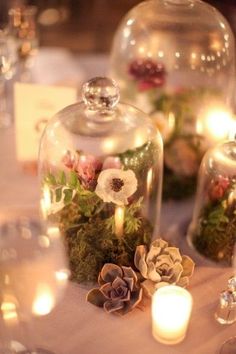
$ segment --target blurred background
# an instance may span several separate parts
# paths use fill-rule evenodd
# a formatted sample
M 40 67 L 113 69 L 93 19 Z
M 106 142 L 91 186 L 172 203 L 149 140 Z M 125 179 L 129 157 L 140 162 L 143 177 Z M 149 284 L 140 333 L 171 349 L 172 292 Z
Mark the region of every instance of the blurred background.
M 3 27 L 7 21 L 8 8 L 24 5 L 36 5 L 38 8 L 38 19 L 40 28 L 40 46 L 53 46 L 66 48 L 74 52 L 84 52 L 82 53 L 97 52 L 103 53 L 109 51 L 114 33 L 119 22 L 126 12 L 135 5 L 141 2 L 140 0 L 30 0 L 0 0 L 0 26 Z M 229 21 L 234 32 L 236 34 L 236 0 L 208 0 L 207 2 L 213 5 L 220 10 Z

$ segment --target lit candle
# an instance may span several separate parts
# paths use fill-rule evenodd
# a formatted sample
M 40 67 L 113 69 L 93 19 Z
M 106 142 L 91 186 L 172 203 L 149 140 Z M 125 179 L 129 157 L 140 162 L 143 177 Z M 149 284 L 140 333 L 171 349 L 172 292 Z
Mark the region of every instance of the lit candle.
M 149 199 L 150 194 L 152 186 L 153 180 L 153 168 L 150 168 L 147 173 L 147 198 Z
M 198 134 L 204 135 L 208 139 L 210 143 L 214 143 L 224 139 L 228 139 L 233 128 L 234 121 L 232 116 L 228 110 L 224 109 L 219 107 L 219 108 L 210 109 L 207 111 L 202 113 L 197 122 L 197 130 Z
M 123 236 L 124 228 L 124 218 L 125 210 L 123 206 L 117 206 L 115 210 L 115 214 L 114 219 L 115 217 L 115 232 L 118 238 Z
M 33 301 L 32 311 L 34 315 L 41 316 L 46 315 L 50 313 L 55 304 L 55 298 L 53 294 L 52 289 L 46 284 L 39 284 L 37 288 L 36 295 L 34 302 Z
M 152 332 L 155 339 L 160 342 L 166 344 L 176 344 L 182 341 L 185 337 L 190 317 L 192 306 L 192 298 L 190 294 L 187 290 L 177 286 L 172 285 L 168 286 L 165 286 L 157 290 L 154 294 L 152 300 Z

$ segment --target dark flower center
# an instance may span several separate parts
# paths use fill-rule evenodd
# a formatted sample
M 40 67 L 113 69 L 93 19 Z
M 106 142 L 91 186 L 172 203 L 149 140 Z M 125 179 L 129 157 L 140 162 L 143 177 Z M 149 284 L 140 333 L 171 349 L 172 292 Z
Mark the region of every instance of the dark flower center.
M 123 179 L 122 181 L 120 178 L 113 178 L 110 184 L 111 185 L 111 189 L 115 192 L 119 192 L 122 188 L 124 185 Z

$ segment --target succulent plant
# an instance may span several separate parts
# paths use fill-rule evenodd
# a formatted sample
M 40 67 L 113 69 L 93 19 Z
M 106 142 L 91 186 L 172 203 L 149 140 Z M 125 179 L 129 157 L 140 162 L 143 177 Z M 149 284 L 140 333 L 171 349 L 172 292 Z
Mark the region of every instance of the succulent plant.
M 108 263 L 103 266 L 98 278 L 98 283 L 100 287 L 95 289 L 90 290 L 87 296 L 87 301 L 99 307 L 103 307 L 106 312 L 111 313 L 115 313 L 121 315 L 123 315 L 133 310 L 135 306 L 139 304 L 142 299 L 142 289 L 138 283 L 137 275 L 131 267 L 120 266 Z
M 186 255 L 181 256 L 178 248 L 169 246 L 167 242 L 161 239 L 156 239 L 151 245 L 149 251 L 147 250 L 146 246 L 141 245 L 136 248 L 134 261 L 135 265 L 145 280 L 141 284 L 146 295 L 150 296 L 159 288 L 166 285 L 173 284 L 185 287 L 189 285 L 189 279 L 192 275 L 194 270 L 194 262 Z

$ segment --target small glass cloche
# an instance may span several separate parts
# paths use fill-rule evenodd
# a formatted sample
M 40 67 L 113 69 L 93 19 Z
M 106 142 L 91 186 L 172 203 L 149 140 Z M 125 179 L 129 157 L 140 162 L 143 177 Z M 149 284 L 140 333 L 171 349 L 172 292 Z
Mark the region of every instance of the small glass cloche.
M 106 78 L 94 78 L 83 85 L 82 92 L 83 102 L 72 105 L 59 112 L 49 123 L 42 137 L 39 158 L 39 165 L 42 193 L 41 205 L 43 216 L 49 228 L 59 227 L 65 237 L 73 280 L 80 282 L 91 282 L 96 281 L 99 272 L 105 263 L 114 263 L 119 265 L 132 266 L 136 246 L 141 244 L 148 245 L 152 238 L 154 230 L 158 233 L 162 185 L 163 148 L 161 136 L 151 120 L 142 112 L 134 107 L 119 102 L 119 89 L 113 80 Z
M 165 147 L 164 162 L 164 197 L 179 199 L 192 194 L 195 190 L 197 173 L 202 157 L 209 146 L 213 146 L 217 142 L 228 138 L 228 133 L 232 122 L 231 113 L 234 85 L 234 64 L 235 60 L 234 47 L 234 37 L 227 21 L 214 7 L 199 0 L 151 0 L 140 3 L 136 6 L 125 16 L 115 34 L 111 56 L 111 74 L 117 81 L 120 87 L 122 100 L 133 104 L 148 113 L 159 128 L 163 138 Z
M 236 141 L 231 141 L 220 144 L 209 150 L 204 157 L 200 168 L 197 194 L 193 216 L 188 232 L 188 238 L 197 251 L 206 257 L 216 262 L 230 265 L 232 261 L 233 253 L 236 242 Z

